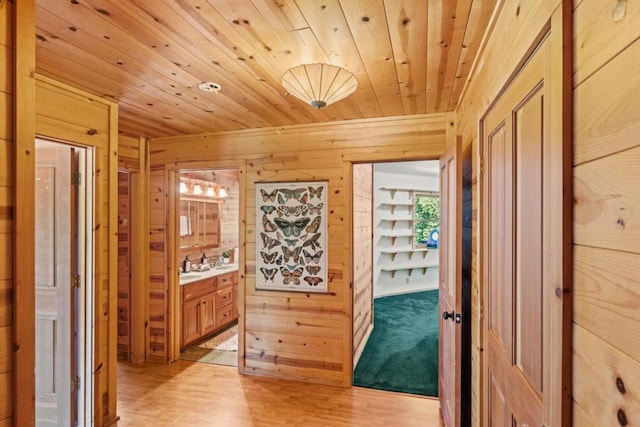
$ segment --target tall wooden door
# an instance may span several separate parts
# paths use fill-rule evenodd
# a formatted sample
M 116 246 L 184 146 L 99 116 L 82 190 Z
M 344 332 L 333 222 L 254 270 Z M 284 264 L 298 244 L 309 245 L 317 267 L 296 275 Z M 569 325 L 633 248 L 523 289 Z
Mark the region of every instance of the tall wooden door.
M 73 225 L 75 212 L 74 205 L 75 199 L 71 184 L 74 161 L 73 150 L 68 146 L 38 141 L 36 155 L 36 196 L 35 205 L 36 215 L 35 235 L 36 239 L 35 274 L 36 300 L 36 426 L 69 426 L 73 421 L 75 388 L 71 385 L 74 375 L 74 300 L 72 282 L 74 278 L 74 232 Z
M 461 206 L 462 167 L 460 163 L 462 158 L 459 138 L 455 144 L 451 145 L 440 158 L 440 195 L 441 199 L 440 224 L 441 235 L 439 252 L 440 256 L 440 278 L 439 295 L 441 316 L 440 321 L 439 364 L 439 396 L 442 415 L 446 427 L 460 426 L 460 402 L 461 330 L 462 317 L 461 306 L 461 255 L 462 251 Z
M 484 350 L 483 372 L 484 402 L 484 426 L 527 426 L 560 425 L 557 415 L 561 406 L 559 390 L 562 386 L 563 322 L 557 309 L 562 298 L 563 247 L 562 242 L 563 195 L 562 162 L 562 137 L 551 127 L 555 119 L 552 114 L 562 115 L 553 91 L 551 41 L 546 37 L 484 118 L 482 124 L 483 133 L 481 170 L 483 190 L 482 229 L 483 330 Z

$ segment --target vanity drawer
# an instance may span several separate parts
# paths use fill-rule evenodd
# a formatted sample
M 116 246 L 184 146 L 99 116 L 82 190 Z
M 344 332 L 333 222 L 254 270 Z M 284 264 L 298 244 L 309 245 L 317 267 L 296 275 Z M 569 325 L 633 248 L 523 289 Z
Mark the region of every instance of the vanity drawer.
M 233 306 L 230 305 L 221 309 L 217 310 L 217 314 L 216 325 L 219 327 L 232 321 L 233 319 Z
M 231 287 L 225 287 L 227 288 L 222 288 L 217 291 L 216 302 L 216 307 L 223 307 L 233 302 L 233 288 Z
M 217 280 L 214 276 L 214 278 L 207 279 L 192 283 L 188 284 L 182 286 L 182 291 L 183 301 L 185 301 L 202 296 L 215 291 L 217 286 Z
M 222 275 L 221 275 L 217 277 L 219 286 L 221 287 L 230 286 L 234 283 L 234 277 L 236 277 L 237 273 L 230 273 Z

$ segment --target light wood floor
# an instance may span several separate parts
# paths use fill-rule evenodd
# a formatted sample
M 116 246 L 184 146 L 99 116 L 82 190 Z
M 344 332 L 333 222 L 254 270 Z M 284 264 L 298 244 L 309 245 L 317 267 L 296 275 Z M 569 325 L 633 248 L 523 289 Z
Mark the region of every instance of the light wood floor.
M 118 427 L 133 426 L 214 426 L 218 427 L 257 426 L 329 426 L 333 427 L 354 426 L 368 426 L 421 427 L 442 426 L 438 401 L 434 399 L 353 387 L 349 389 L 237 374 L 237 368 L 190 362 L 182 360 L 170 365 L 118 363 Z

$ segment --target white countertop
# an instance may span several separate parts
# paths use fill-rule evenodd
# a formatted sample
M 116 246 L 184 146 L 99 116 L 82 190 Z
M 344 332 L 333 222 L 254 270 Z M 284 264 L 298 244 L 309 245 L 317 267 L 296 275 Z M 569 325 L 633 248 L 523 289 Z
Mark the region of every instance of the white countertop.
M 221 266 L 217 267 L 204 271 L 192 271 L 188 273 L 179 275 L 179 283 L 181 286 L 187 284 L 195 282 L 200 280 L 212 278 L 221 275 L 233 272 L 238 271 L 239 268 L 238 264 L 224 264 Z

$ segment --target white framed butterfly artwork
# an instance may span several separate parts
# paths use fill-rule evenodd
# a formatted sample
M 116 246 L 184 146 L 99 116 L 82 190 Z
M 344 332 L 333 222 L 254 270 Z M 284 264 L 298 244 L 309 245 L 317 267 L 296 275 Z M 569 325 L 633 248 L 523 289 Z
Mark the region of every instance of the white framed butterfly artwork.
M 324 181 L 301 182 L 256 183 L 256 289 L 309 292 L 327 292 L 328 287 L 327 278 L 327 193 L 328 183 Z

